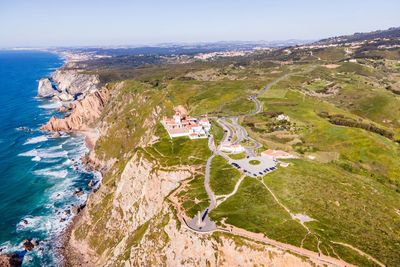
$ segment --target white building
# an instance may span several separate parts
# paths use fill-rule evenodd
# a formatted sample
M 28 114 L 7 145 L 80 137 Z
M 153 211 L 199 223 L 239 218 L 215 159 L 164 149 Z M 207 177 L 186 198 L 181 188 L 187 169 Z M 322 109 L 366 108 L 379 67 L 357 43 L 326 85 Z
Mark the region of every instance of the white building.
M 225 143 L 221 145 L 220 150 L 224 152 L 237 154 L 238 153 L 244 152 L 245 150 L 243 146 L 239 144 Z
M 172 118 L 163 117 L 162 123 L 164 127 L 168 133 L 171 138 L 187 136 L 191 139 L 208 138 L 208 133 L 211 127 L 210 121 L 206 118 L 202 118 L 199 122 L 196 118 L 194 118 L 184 115 L 181 111 L 177 110 L 175 114 Z

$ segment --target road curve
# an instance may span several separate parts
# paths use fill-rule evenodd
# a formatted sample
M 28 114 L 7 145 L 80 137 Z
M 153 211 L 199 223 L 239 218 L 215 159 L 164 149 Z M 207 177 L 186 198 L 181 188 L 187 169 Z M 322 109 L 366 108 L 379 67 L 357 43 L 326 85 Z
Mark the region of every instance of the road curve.
M 309 250 L 274 240 L 260 234 L 246 231 L 246 230 L 229 225 L 230 230 L 218 228 L 210 231 L 202 232 L 190 227 L 182 215 L 178 217 L 188 228 L 196 232 L 203 233 L 211 233 L 217 231 L 225 232 L 251 239 L 252 240 L 264 243 L 305 256 L 313 261 L 322 265 L 327 264 L 334 266 L 348 267 L 352 265 L 344 261 Z M 227 132 L 224 133 L 223 141 L 226 142 L 229 136 L 233 136 L 235 132 L 239 143 L 242 139 L 246 138 L 254 142 L 255 146 L 251 151 L 246 151 L 249 155 L 253 154 L 255 149 L 262 146 L 261 144 L 249 136 L 245 128 L 238 123 L 238 117 L 231 117 L 232 124 L 223 117 L 216 120 Z M 207 159 L 205 173 L 204 186 L 211 203 L 208 207 L 208 212 L 215 208 L 217 204 L 216 197 L 210 186 L 210 180 L 211 164 L 213 159 L 216 155 L 220 155 L 226 157 L 223 153 L 220 153 L 215 145 L 213 136 L 210 136 L 208 140 L 209 149 L 212 151 L 212 155 Z M 254 111 L 250 112 L 246 115 L 241 115 L 244 116 L 254 115 L 262 112 L 262 103 L 257 99 L 274 85 L 292 75 L 296 75 L 302 72 L 290 73 L 284 75 L 273 81 L 266 86 L 256 95 L 249 98 L 254 102 L 256 107 Z M 308 70 L 312 71 L 315 67 Z M 240 183 L 236 185 L 239 187 Z M 230 198 L 231 194 L 228 195 Z

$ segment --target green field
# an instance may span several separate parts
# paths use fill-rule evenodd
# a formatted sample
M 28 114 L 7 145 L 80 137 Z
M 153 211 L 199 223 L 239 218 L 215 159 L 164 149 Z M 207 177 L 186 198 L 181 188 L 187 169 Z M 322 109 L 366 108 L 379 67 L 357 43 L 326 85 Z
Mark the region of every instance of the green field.
M 279 205 L 275 203 L 272 197 L 259 181 L 253 178 L 246 177 L 242 182 L 236 194 L 221 204 L 211 212 L 210 216 L 217 221 L 227 218 L 226 223 L 228 223 L 247 230 L 258 233 L 264 233 L 271 238 L 292 244 L 299 245 L 306 232 L 304 228 L 299 224 L 290 218 L 289 214 L 282 209 Z
M 187 105 L 190 115 L 201 115 L 205 114 L 212 115 L 234 115 L 246 113 L 254 109 L 254 105 L 252 101 L 247 100 L 248 96 L 254 91 L 259 90 L 264 83 L 262 81 L 254 80 L 249 80 L 245 81 L 172 81 L 168 86 L 168 97 L 174 105 Z
M 240 152 L 242 153 L 234 154 L 229 154 L 228 156 L 232 159 L 238 160 L 240 159 L 244 159 L 246 157 L 246 153 L 244 152 Z
M 216 147 L 217 146 L 218 146 L 222 140 L 224 135 L 224 131 L 222 127 L 220 126 L 219 125 L 216 121 L 212 120 L 211 123 L 212 127 L 211 128 L 210 134 L 211 133 L 214 139 Z
M 388 192 L 384 186 L 372 179 L 349 174 L 336 165 L 323 165 L 301 160 L 293 160 L 290 168 L 281 168 L 271 174 L 265 176 L 264 181 L 284 204 L 294 213 L 304 214 L 316 220 L 312 222 L 307 223 L 314 235 L 305 240 L 304 247 L 317 251 L 316 236 L 323 242 L 319 246 L 326 255 L 332 254 L 332 246 L 337 247 L 331 241 L 348 243 L 384 262 L 391 266 L 400 260 L 397 252 L 400 247 L 400 239 L 398 235 L 400 228 L 400 219 L 396 211 L 400 201 L 395 192 Z M 299 246 L 302 239 L 305 235 L 305 231 L 298 222 L 294 221 L 272 198 L 269 192 L 256 179 L 246 178 L 242 183 L 237 193 L 212 211 L 211 216 L 217 221 L 227 218 L 226 222 L 250 231 L 264 233 L 269 237 L 284 242 Z M 342 258 L 354 263 L 368 262 L 353 251 L 342 247 L 335 250 Z M 346 252 L 341 254 L 342 249 Z M 367 264 L 373 266 L 372 262 Z
M 285 98 L 286 95 L 289 89 L 282 86 L 284 85 L 280 86 L 277 85 L 272 87 L 268 90 L 261 96 L 259 97 L 266 98 Z
M 178 196 L 181 200 L 186 213 L 189 217 L 193 217 L 200 211 L 204 210 L 208 207 L 209 203 L 209 199 L 204 187 L 204 177 L 197 175 L 189 183 L 186 190 L 180 192 Z
M 228 194 L 233 191 L 234 187 L 236 183 L 240 177 L 240 173 L 237 169 L 232 166 L 221 156 L 215 156 L 212 161 L 211 166 L 210 181 L 210 185 L 215 194 L 218 195 Z
M 395 266 L 395 263 L 400 261 L 400 256 L 397 252 L 400 248 L 400 217 L 396 212 L 400 204 L 400 199 L 395 191 L 389 189 L 375 180 L 367 177 L 350 174 L 334 164 L 319 164 L 302 160 L 292 160 L 292 166 L 288 168 L 281 168 L 277 171 L 265 176 L 264 181 L 290 210 L 295 213 L 303 213 L 317 220 L 306 224 L 323 240 L 322 247 L 329 252 L 330 241 L 348 243 L 380 260 L 390 266 Z M 308 248 L 316 250 L 315 246 L 308 244 Z
M 159 162 L 162 166 L 190 165 L 195 165 L 204 164 L 209 156 L 211 156 L 211 153 L 208 147 L 208 139 L 203 139 L 191 140 L 187 137 L 183 137 L 175 138 L 171 139 L 166 131 L 160 122 L 157 126 L 155 134 L 160 138 L 156 143 L 151 146 L 145 148 L 144 150 Z
M 113 92 L 112 98 L 100 120 L 107 133 L 96 142 L 96 153 L 100 159 L 115 162 L 103 179 L 103 185 L 107 190 L 100 202 L 90 207 L 89 220 L 76 231 L 78 239 L 84 239 L 89 228 L 96 234 L 108 230 L 107 218 L 113 215 L 113 191 L 128 160 L 136 153 L 154 163 L 154 169 L 174 169 L 181 166 L 193 167 L 193 176 L 178 196 L 187 215 L 191 217 L 208 206 L 209 202 L 204 186 L 204 167 L 211 154 L 206 139 L 170 138 L 159 121 L 163 115 L 171 115 L 175 106 L 183 105 L 193 117 L 207 114 L 213 119 L 211 132 L 217 144 L 222 140 L 224 131 L 215 121 L 217 117 L 236 115 L 251 137 L 263 144 L 263 148 L 280 149 L 299 155 L 299 159 L 288 160 L 291 164 L 286 168 L 280 168 L 260 179 L 245 177 L 236 193 L 213 210 L 210 215 L 218 224 L 227 223 L 253 232 L 265 234 L 269 238 L 298 246 L 311 250 L 318 251 L 318 243 L 323 254 L 340 258 L 350 263 L 361 266 L 376 266 L 356 251 L 333 242 L 346 243 L 372 256 L 388 266 L 398 266 L 400 261 L 400 148 L 396 138 L 381 135 L 370 127 L 356 127 L 356 125 L 371 125 L 400 136 L 400 97 L 387 89 L 387 85 L 399 83 L 397 60 L 388 62 L 382 57 L 395 58 L 399 50 L 387 51 L 373 50 L 357 54 L 357 63 L 341 61 L 347 56 L 342 47 L 297 51 L 289 54 L 273 54 L 278 52 L 259 52 L 239 62 L 229 59 L 219 62 L 209 62 L 142 67 L 120 75 L 132 75 L 137 81 L 126 81 L 122 89 Z M 242 174 L 219 155 L 212 160 L 210 186 L 217 196 L 231 193 Z M 125 233 L 116 232 L 106 238 L 93 233 L 88 243 L 99 254 L 116 245 Z M 295 73 L 273 86 L 259 98 L 263 107 L 262 113 L 250 116 L 246 114 L 254 110 L 254 102 L 247 100 L 270 82 L 287 73 Z M 279 201 L 294 214 L 306 215 L 314 220 L 304 223 L 312 232 L 306 236 L 306 229 L 278 204 L 262 182 L 272 190 Z M 128 241 L 135 246 L 150 225 L 146 223 Z M 339 89 L 331 94 L 310 96 L 310 91 L 321 92 L 330 84 Z M 277 122 L 278 113 L 289 116 L 290 122 Z M 335 124 L 327 114 L 353 124 Z M 233 159 L 245 158 L 245 153 L 228 155 Z M 334 63 L 340 67 L 330 69 L 322 66 Z M 380 58 L 363 58 L 363 54 Z M 115 72 L 106 77 L 115 77 Z

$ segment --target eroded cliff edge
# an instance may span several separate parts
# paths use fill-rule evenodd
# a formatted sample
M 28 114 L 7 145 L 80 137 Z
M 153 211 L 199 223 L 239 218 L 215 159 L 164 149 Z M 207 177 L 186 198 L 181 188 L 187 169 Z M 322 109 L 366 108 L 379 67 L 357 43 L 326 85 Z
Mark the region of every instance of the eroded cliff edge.
M 104 174 L 102 184 L 99 190 L 90 196 L 85 209 L 79 214 L 71 228 L 66 242 L 65 257 L 65 266 L 237 266 L 258 265 L 291 266 L 311 266 L 312 262 L 282 249 L 221 232 L 206 234 L 198 234 L 187 228 L 179 216 L 179 201 L 174 201 L 175 193 L 204 170 L 202 164 L 187 165 L 179 163 L 168 165 L 162 163 L 166 156 L 160 154 L 160 159 L 147 151 L 158 139 L 157 128 L 160 118 L 164 115 L 170 104 L 165 93 L 149 85 L 133 81 L 127 81 L 122 83 L 113 84 L 87 94 L 73 105 L 71 113 L 63 119 L 52 118 L 42 129 L 50 131 L 81 131 L 95 128 L 99 134 L 93 143 L 93 148 L 87 157 L 87 163 Z

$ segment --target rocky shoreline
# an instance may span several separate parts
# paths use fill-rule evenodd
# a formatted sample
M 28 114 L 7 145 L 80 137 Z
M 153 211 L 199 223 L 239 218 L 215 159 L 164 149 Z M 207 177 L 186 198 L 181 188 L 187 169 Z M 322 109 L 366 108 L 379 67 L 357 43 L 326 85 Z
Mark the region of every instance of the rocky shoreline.
M 55 133 L 56 135 L 62 132 L 75 133 L 79 133 L 85 136 L 85 144 L 89 151 L 82 159 L 82 163 L 88 171 L 97 171 L 98 166 L 93 162 L 94 154 L 94 149 L 99 133 L 94 124 L 101 114 L 109 98 L 109 93 L 106 87 L 101 87 L 98 76 L 90 74 L 82 73 L 82 70 L 74 69 L 70 70 L 66 69 L 70 63 L 67 62 L 64 66 L 54 72 L 51 77 L 39 80 L 38 95 L 40 97 L 50 98 L 54 101 L 61 101 L 63 106 L 58 110 L 65 113 L 64 118 L 51 117 L 49 121 L 40 128 L 41 130 Z M 81 215 L 81 210 L 85 207 L 81 207 L 76 213 L 61 237 L 61 246 L 58 250 L 63 259 L 62 266 L 77 266 L 84 262 L 83 255 L 70 250 L 68 244 L 70 239 L 71 231 Z M 49 81 L 53 87 L 49 87 Z
M 40 130 L 52 133 L 54 137 L 60 136 L 64 133 L 75 133 L 82 134 L 85 138 L 85 144 L 89 151 L 82 159 L 82 163 L 87 170 L 95 172 L 96 170 L 95 166 L 90 159 L 96 142 L 99 136 L 98 132 L 93 126 L 96 121 L 102 112 L 108 100 L 109 94 L 107 88 L 102 88 L 98 75 L 83 73 L 83 70 L 72 68 L 70 63 L 67 60 L 64 65 L 51 74 L 51 76 L 40 79 L 38 85 L 38 97 L 42 98 L 46 98 L 60 106 L 57 111 L 65 113 L 61 119 L 54 116 L 45 124 L 40 127 Z M 27 239 L 21 245 L 22 249 L 14 253 L 4 254 L 0 254 L 0 266 L 9 267 L 21 266 L 23 261 L 24 255 L 35 247 L 39 241 Z M 64 232 L 60 237 L 60 246 L 54 250 L 65 258 L 67 254 L 65 249 L 68 242 L 71 230 L 85 204 L 76 206 L 73 212 L 71 209 L 69 212 L 73 218 Z M 92 179 L 88 185 L 94 192 L 98 186 Z M 82 188 L 76 188 L 74 194 L 78 195 L 82 193 Z M 66 260 L 60 264 L 66 265 Z
M 175 207 L 165 199 L 186 181 L 192 179 L 198 170 L 194 167 L 180 166 L 173 169 L 159 169 L 156 162 L 136 152 L 127 155 L 127 160 L 118 172 L 119 180 L 111 186 L 105 182 L 100 188 L 92 190 L 97 194 L 91 194 L 83 208 L 76 213 L 62 234 L 57 252 L 63 259 L 61 266 L 106 266 L 114 264 L 124 257 L 125 266 L 138 266 L 157 265 L 178 266 L 189 262 L 191 266 L 221 265 L 232 266 L 239 263 L 244 266 L 250 262 L 271 265 L 311 266 L 309 262 L 288 253 L 282 249 L 244 239 L 237 244 L 234 237 L 223 235 L 217 239 L 194 232 L 185 227 L 181 227 L 181 223 L 177 217 Z M 52 117 L 41 129 L 57 134 L 64 132 L 85 134 L 89 152 L 81 161 L 88 169 L 105 173 L 113 163 L 118 162 L 118 157 L 103 162 L 96 156 L 95 145 L 98 138 L 106 135 L 111 126 L 105 122 L 98 124 L 99 119 L 106 115 L 102 114 L 107 104 L 111 114 L 117 116 L 119 109 L 123 109 L 125 104 L 134 106 L 136 110 L 146 110 L 141 115 L 129 112 L 129 118 L 134 118 L 139 122 L 135 129 L 143 129 L 141 137 L 136 140 L 135 145 L 145 147 L 154 139 L 154 130 L 161 116 L 161 107 L 155 103 L 149 108 L 149 97 L 142 94 L 132 94 L 125 98 L 125 102 L 119 100 L 118 90 L 124 83 L 119 84 L 112 90 L 100 86 L 95 90 L 82 90 L 84 95 L 73 95 L 73 101 L 69 101 L 70 107 L 63 118 Z M 91 228 L 101 219 L 93 221 L 89 211 L 106 209 L 101 201 L 112 192 L 108 201 L 110 209 L 107 215 L 102 214 L 103 225 L 101 230 Z M 108 243 L 109 234 L 122 233 L 117 245 Z M 141 229 L 148 233 L 141 236 L 139 244 L 133 245 L 132 240 Z M 98 252 L 98 246 L 106 247 L 106 252 Z M 79 69 L 76 75 L 66 75 L 67 79 L 79 76 Z M 61 101 L 56 97 L 52 96 L 54 101 Z M 221 258 L 215 259 L 216 252 Z M 56 90 L 59 93 L 69 92 Z M 88 242 L 88 237 L 93 239 Z

